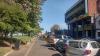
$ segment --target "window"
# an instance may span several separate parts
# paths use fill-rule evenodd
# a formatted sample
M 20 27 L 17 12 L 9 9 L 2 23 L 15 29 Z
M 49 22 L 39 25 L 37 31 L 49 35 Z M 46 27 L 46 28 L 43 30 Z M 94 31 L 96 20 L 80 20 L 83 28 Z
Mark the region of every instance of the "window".
M 94 43 L 91 43 L 91 44 L 93 48 L 97 48 L 96 43 L 92 42 Z
M 91 37 L 91 33 L 92 33 L 89 29 L 88 31 L 88 37 Z
M 97 11 L 100 15 L 100 0 L 97 0 Z
M 100 32 L 98 32 L 98 37 L 100 37 Z
M 70 41 L 69 44 L 69 46 L 76 48 L 79 48 L 79 42 L 75 41 Z
M 100 44 L 96 42 L 92 42 L 91 44 L 93 48 L 100 48 Z
M 85 42 L 83 42 L 83 47 L 84 49 L 87 45 L 87 43 Z
M 98 25 L 100 25 L 100 20 L 98 20 Z

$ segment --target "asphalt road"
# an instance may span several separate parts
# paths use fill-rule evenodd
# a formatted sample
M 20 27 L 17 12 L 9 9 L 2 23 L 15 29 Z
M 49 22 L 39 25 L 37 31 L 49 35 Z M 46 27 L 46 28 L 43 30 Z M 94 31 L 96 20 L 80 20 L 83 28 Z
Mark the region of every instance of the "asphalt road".
M 29 56 L 61 56 L 60 53 L 55 50 L 47 45 L 45 41 L 37 40 L 33 46 L 32 44 L 32 47 L 30 49 L 28 54 L 26 55 Z

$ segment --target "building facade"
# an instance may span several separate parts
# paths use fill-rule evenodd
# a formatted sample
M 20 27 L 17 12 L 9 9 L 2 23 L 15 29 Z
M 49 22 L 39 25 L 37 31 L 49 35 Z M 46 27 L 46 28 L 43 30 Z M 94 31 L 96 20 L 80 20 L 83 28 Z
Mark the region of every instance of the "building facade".
M 85 38 L 100 39 L 100 15 L 99 17 L 100 13 L 100 0 L 80 0 L 74 4 L 65 14 L 65 23 L 68 24 L 68 28 L 69 34 L 70 36 L 76 39 Z

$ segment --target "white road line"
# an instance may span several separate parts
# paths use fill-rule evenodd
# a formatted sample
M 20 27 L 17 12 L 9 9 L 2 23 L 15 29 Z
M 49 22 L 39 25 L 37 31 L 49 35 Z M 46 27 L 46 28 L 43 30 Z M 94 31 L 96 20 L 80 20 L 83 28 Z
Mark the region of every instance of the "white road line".
M 11 51 L 5 54 L 4 56 L 7 56 L 13 52 L 13 50 L 11 50 Z
M 29 52 L 30 52 L 33 46 L 35 41 L 33 43 L 28 50 L 24 56 L 28 56 Z

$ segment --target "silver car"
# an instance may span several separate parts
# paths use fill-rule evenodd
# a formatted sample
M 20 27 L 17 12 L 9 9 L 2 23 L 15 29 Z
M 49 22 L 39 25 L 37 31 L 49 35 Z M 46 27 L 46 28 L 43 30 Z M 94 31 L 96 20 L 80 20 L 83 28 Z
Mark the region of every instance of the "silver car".
M 100 48 L 100 44 L 98 42 L 89 40 L 71 40 L 67 41 L 65 45 L 66 47 L 66 54 L 65 52 L 66 56 L 96 56 L 98 51 Z

